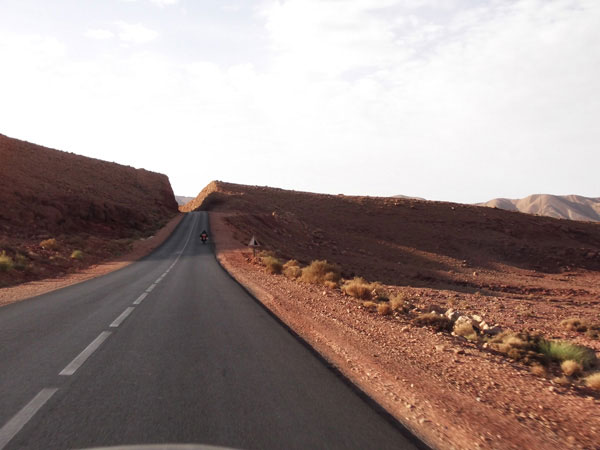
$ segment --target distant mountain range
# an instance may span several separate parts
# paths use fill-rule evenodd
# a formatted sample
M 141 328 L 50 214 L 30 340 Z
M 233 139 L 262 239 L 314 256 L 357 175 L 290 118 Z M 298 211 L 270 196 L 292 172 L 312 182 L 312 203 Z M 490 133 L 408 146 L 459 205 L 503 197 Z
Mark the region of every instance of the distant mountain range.
M 545 194 L 538 194 L 519 199 L 515 199 L 497 198 L 484 203 L 477 204 L 481 206 L 496 207 L 501 209 L 558 218 L 582 221 L 600 221 L 600 198 L 591 198 L 574 195 L 561 196 Z
M 194 200 L 195 197 L 177 196 L 176 194 L 175 198 L 179 206 L 182 206 L 191 201 Z

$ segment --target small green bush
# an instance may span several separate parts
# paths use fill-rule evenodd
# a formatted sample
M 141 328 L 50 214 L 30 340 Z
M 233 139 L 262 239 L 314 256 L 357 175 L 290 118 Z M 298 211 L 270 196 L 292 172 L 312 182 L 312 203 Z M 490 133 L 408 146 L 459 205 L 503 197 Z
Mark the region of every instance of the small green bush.
M 550 359 L 560 362 L 570 360 L 575 361 L 580 364 L 585 368 L 592 367 L 596 362 L 596 356 L 594 351 L 587 347 L 563 341 L 541 340 L 538 345 L 538 351 Z
M 84 253 L 80 250 L 74 250 L 71 255 L 71 257 L 72 259 L 81 260 L 84 258 Z
M 0 255 L 0 271 L 9 271 L 13 269 L 14 267 L 14 262 L 12 258 L 6 254 L 6 251 L 2 251 Z

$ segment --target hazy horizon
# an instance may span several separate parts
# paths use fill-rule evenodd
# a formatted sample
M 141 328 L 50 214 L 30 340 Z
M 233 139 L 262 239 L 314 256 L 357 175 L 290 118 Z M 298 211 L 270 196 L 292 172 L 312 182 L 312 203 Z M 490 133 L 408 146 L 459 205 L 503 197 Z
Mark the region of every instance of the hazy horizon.
M 0 133 L 49 147 L 167 174 L 177 195 L 194 196 L 212 180 L 334 194 L 386 196 L 403 195 L 466 203 L 485 202 L 494 198 L 518 199 L 534 194 L 600 196 L 596 169 L 600 163 L 600 51 L 600 3 L 594 0 L 262 0 L 251 2 L 236 0 L 109 0 L 98 2 L 61 1 L 60 6 L 39 0 L 5 0 L 0 6 L 0 99 Z

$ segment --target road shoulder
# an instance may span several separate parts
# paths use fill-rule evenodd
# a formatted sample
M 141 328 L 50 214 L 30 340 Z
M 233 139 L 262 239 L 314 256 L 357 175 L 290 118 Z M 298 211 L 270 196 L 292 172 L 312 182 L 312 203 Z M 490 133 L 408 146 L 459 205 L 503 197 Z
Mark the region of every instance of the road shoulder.
M 174 217 L 151 238 L 138 240 L 134 242 L 132 251 L 113 260 L 105 262 L 65 276 L 35 281 L 0 289 L 0 307 L 26 299 L 31 297 L 40 295 L 102 276 L 123 268 L 148 255 L 166 241 L 186 214 L 179 213 Z

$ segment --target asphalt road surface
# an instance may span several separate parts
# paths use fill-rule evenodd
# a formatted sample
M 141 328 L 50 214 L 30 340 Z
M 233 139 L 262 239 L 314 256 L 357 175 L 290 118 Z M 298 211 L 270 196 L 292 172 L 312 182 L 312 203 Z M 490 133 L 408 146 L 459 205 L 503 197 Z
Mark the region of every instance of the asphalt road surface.
M 210 245 L 202 245 L 198 234 L 209 225 L 206 213 L 189 213 L 170 238 L 153 254 L 125 268 L 102 277 L 0 308 L 0 449 L 60 449 L 156 443 L 194 443 L 245 449 L 414 449 L 417 441 L 379 412 L 273 318 L 218 266 Z

